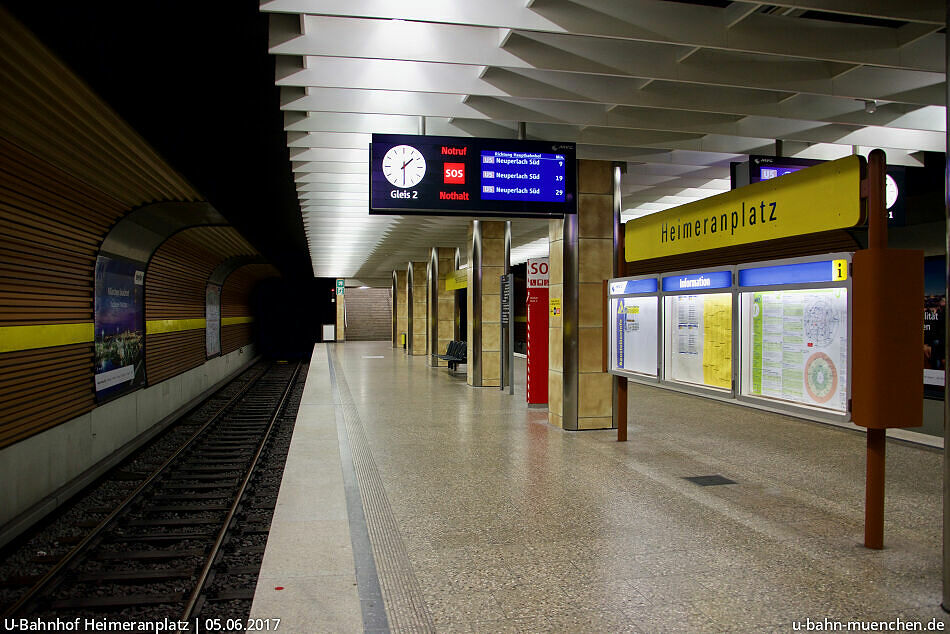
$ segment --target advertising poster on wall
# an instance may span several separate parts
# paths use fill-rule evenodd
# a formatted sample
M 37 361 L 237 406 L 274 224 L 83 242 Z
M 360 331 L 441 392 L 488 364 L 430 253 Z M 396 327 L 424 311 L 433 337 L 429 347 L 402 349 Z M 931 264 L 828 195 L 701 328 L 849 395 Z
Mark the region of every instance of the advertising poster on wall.
M 744 318 L 751 320 L 751 378 L 748 389 L 751 394 L 842 412 L 847 412 L 848 323 L 847 308 L 847 289 L 840 288 L 753 292 L 750 305 L 744 303 L 752 313 Z
M 221 286 L 216 284 L 208 284 L 206 288 L 206 356 L 209 358 L 217 356 L 221 354 L 221 319 L 220 315 L 221 291 Z
M 611 300 L 611 311 L 615 315 L 614 352 L 614 360 L 615 368 L 657 377 L 658 311 L 658 297 L 654 296 L 615 298 Z
M 142 386 L 145 380 L 144 353 L 145 326 L 144 321 L 144 284 L 145 264 L 109 256 L 99 256 L 96 263 L 94 320 L 95 324 L 95 379 L 96 399 L 101 402 L 111 399 Z
M 933 387 L 927 390 L 928 395 L 932 392 L 939 396 L 944 385 L 946 362 L 945 324 L 946 310 L 945 272 L 946 261 L 944 256 L 925 257 L 924 270 L 924 287 L 925 291 L 924 304 L 924 385 Z
M 732 389 L 732 296 L 729 292 L 697 295 L 678 295 L 667 298 L 667 378 L 676 381 L 723 389 Z

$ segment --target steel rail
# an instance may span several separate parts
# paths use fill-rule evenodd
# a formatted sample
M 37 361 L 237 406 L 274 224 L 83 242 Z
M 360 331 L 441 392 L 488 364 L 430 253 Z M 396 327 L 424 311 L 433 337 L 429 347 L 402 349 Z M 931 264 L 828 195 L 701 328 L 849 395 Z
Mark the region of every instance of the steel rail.
M 191 620 L 196 605 L 203 592 L 212 568 L 228 534 L 232 522 L 242 501 L 248 486 L 255 472 L 260 457 L 289 396 L 299 374 L 301 363 L 298 361 L 293 373 L 270 420 L 251 462 L 236 494 L 231 507 L 223 523 L 216 540 L 208 556 L 192 593 L 178 622 L 187 622 Z M 183 630 L 177 630 L 178 634 Z
M 99 536 L 112 521 L 116 518 L 175 460 L 229 408 L 241 398 L 266 374 L 266 370 L 252 380 L 230 399 L 198 430 L 181 445 L 171 456 L 140 484 L 115 508 L 80 541 L 23 596 L 4 613 L 2 618 L 12 618 L 25 606 L 34 599 L 84 550 Z

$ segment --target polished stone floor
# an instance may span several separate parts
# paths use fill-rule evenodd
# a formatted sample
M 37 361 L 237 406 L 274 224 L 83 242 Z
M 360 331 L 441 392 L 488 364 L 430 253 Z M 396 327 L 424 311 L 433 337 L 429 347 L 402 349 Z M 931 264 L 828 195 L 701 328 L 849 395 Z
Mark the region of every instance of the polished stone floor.
M 932 618 L 946 620 L 940 607 L 942 451 L 889 440 L 885 550 L 863 549 L 864 438 L 860 433 L 645 386 L 630 385 L 629 442 L 617 444 L 615 431 L 565 432 L 547 424 L 545 410 L 525 406 L 523 378 L 513 397 L 495 388 L 469 388 L 462 372 L 454 376 L 379 342 L 317 347 L 277 510 L 252 616 L 285 618 L 286 631 L 360 631 L 360 605 L 352 566 L 353 548 L 348 545 L 339 466 L 341 444 L 331 431 L 332 399 L 350 435 L 342 455 L 359 450 L 357 472 L 390 630 L 457 632 L 696 632 L 808 630 L 807 621 L 921 621 L 925 631 Z M 720 474 L 736 483 L 703 487 L 684 478 Z M 330 532 L 307 541 L 306 535 L 323 527 Z M 327 381 L 331 363 L 337 386 Z

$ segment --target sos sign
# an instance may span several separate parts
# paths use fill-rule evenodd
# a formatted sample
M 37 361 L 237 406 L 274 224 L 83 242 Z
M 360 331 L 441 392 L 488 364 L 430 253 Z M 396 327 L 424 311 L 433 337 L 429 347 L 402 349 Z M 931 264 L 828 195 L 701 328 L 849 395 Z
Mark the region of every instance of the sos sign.
M 538 258 L 527 260 L 527 288 L 549 288 L 549 258 Z
M 449 184 L 465 184 L 465 163 L 453 163 L 445 162 L 443 173 L 444 179 L 444 183 Z

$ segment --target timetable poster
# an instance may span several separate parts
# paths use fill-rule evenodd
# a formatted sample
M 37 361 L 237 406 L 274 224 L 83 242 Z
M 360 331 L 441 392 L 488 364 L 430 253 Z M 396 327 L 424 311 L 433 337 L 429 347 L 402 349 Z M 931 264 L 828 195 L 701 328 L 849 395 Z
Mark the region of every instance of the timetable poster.
M 844 412 L 847 412 L 847 366 L 848 343 L 847 288 L 832 288 L 761 292 L 752 293 L 751 306 L 751 394 Z
M 732 389 L 732 293 L 716 293 L 696 295 L 680 295 L 669 297 L 667 320 L 668 336 L 669 376 L 672 380 L 723 389 Z
M 658 310 L 658 296 L 630 297 L 613 299 L 613 312 L 616 318 L 614 338 L 615 342 L 614 357 L 615 368 L 653 376 L 657 376 Z

